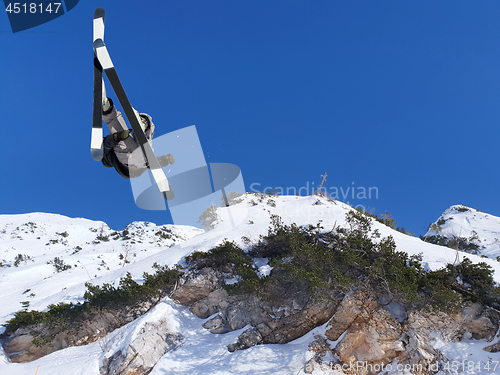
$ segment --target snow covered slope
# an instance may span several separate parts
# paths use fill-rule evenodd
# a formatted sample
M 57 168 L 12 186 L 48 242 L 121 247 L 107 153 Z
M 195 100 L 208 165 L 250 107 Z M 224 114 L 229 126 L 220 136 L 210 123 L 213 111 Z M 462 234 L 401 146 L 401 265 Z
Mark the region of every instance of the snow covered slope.
M 325 230 L 345 225 L 345 215 L 351 208 L 347 205 L 317 196 L 271 196 L 256 194 L 247 194 L 234 206 L 219 209 L 214 229 L 206 232 L 193 227 L 168 225 L 160 226 L 150 223 L 136 222 L 119 231 L 112 230 L 105 223 L 41 213 L 0 216 L 0 281 L 2 301 L 0 305 L 0 324 L 4 323 L 23 308 L 21 302 L 29 302 L 29 309 L 44 310 L 50 303 L 82 301 L 86 281 L 96 284 L 115 283 L 128 272 L 139 282 L 144 272 L 150 272 L 154 262 L 171 266 L 183 261 L 184 257 L 194 251 L 207 251 L 226 239 L 247 247 L 248 242 L 255 242 L 268 231 L 272 215 L 279 215 L 285 224 L 312 225 L 321 224 Z M 324 333 L 325 327 L 318 327 L 302 338 L 283 345 L 260 345 L 230 354 L 227 349 L 245 329 L 221 335 L 212 334 L 201 326 L 207 319 L 197 318 L 187 309 L 166 298 L 160 304 L 140 318 L 111 333 L 106 339 L 117 347 L 126 347 L 140 324 L 157 319 L 159 315 L 167 316 L 173 328 L 185 337 L 182 347 L 164 355 L 150 375 L 181 374 L 303 374 L 302 367 L 311 355 L 307 348 L 315 334 Z M 106 354 L 97 342 L 86 346 L 66 348 L 30 363 L 10 364 L 0 350 L 0 374 L 33 375 L 39 366 L 38 375 L 58 374 L 96 374 Z M 495 260 L 455 251 L 449 248 L 426 243 L 417 238 L 403 234 L 374 221 L 372 229 L 378 229 L 383 236 L 392 235 L 399 249 L 411 255 L 422 253 L 424 265 L 429 269 L 437 269 L 466 256 L 475 262 L 485 261 L 494 268 L 496 281 L 500 283 L 500 263 Z M 440 349 L 451 358 L 457 357 L 461 360 L 473 352 L 488 358 L 479 348 L 488 344 L 475 341 Z M 493 224 L 498 218 L 491 217 L 479 219 L 479 213 L 467 219 Z M 334 374 L 334 371 L 317 369 L 313 374 Z M 493 225 L 486 230 L 495 231 Z M 494 242 L 492 233 L 488 241 Z M 266 271 L 264 262 L 260 269 Z
M 454 205 L 445 210 L 435 223 L 431 227 L 425 236 L 441 236 L 450 239 L 454 237 L 469 239 L 476 239 L 474 241 L 479 247 L 479 254 L 485 255 L 495 260 L 500 254 L 500 218 L 463 205 Z
M 187 226 L 174 226 L 170 225 L 158 226 L 152 223 L 134 222 L 121 231 L 113 231 L 106 223 L 43 213 L 33 213 L 20 215 L 0 215 L 0 279 L 2 302 L 0 306 L 0 324 L 11 318 L 13 313 L 21 309 L 21 303 L 29 302 L 29 309 L 44 310 L 50 304 L 81 301 L 86 282 L 99 283 L 112 282 L 125 274 L 128 266 L 159 252 L 166 252 L 171 247 L 203 232 L 199 229 Z

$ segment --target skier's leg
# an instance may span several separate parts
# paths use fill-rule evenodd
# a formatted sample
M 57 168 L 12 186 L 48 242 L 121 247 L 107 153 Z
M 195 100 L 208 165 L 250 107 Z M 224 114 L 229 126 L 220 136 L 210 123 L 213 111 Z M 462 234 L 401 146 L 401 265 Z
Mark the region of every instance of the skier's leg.
M 117 111 L 115 105 L 114 107 L 113 102 L 109 97 L 108 99 L 110 106 L 107 111 L 103 111 L 103 120 L 107 123 L 109 132 L 111 134 L 117 133 L 128 129 L 124 119 L 120 111 Z
M 110 108 L 112 105 L 108 98 L 107 98 L 104 80 L 104 77 L 102 80 L 102 108 L 103 112 L 108 112 Z

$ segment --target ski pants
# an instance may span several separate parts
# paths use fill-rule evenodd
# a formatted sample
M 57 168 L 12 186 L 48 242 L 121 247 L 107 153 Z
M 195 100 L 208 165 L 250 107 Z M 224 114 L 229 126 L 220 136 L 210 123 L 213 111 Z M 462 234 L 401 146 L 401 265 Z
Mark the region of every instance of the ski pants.
M 124 165 L 130 168 L 136 168 L 143 169 L 147 167 L 147 164 L 138 141 L 132 136 L 130 136 L 126 139 L 121 141 L 115 146 L 113 150 L 120 162 Z M 117 111 L 115 106 L 113 105 L 110 112 L 106 114 L 103 114 L 103 119 L 106 123 L 110 134 L 115 134 L 128 129 L 127 125 L 120 111 Z M 145 130 L 145 135 L 149 142 L 152 142 L 154 131 L 154 125 L 149 115 L 143 114 L 146 115 L 149 121 L 149 128 Z

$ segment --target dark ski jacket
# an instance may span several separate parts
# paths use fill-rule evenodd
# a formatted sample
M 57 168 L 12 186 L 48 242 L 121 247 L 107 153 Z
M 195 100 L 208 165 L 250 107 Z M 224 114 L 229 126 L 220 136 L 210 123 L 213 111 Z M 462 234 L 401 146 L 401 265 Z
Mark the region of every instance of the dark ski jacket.
M 103 142 L 103 155 L 102 162 L 105 167 L 109 168 L 114 167 L 115 169 L 123 178 L 128 179 L 130 178 L 130 173 L 129 168 L 120 162 L 117 157 L 114 151 L 114 147 L 121 141 L 115 141 L 112 134 L 106 136 Z

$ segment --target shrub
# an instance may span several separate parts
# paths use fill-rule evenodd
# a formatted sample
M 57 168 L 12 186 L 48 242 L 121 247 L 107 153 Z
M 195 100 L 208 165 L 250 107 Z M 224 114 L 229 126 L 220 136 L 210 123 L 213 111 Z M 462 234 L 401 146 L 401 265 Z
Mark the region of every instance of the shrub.
M 263 237 L 249 252 L 251 256 L 271 258 L 269 262 L 273 269 L 270 275 L 260 281 L 261 290 L 265 290 L 269 295 L 273 294 L 272 287 L 283 283 L 307 285 L 315 296 L 321 297 L 325 291 L 340 293 L 356 288 L 371 290 L 377 295 L 387 297 L 403 304 L 449 311 L 458 308 L 468 301 L 475 299 L 494 306 L 500 301 L 499 291 L 493 281 L 491 269 L 485 263 L 473 264 L 466 260 L 456 266 L 449 266 L 437 271 L 425 271 L 421 264 L 422 255 L 412 256 L 397 250 L 394 240 L 391 236 L 377 240 L 378 236 L 371 228 L 372 218 L 359 211 L 352 210 L 346 216 L 347 227 L 335 229 L 329 232 L 321 231 L 321 226 L 298 227 L 294 224 L 284 225 L 279 217 L 273 216 L 268 235 Z
M 237 292 L 250 291 L 258 285 L 259 278 L 256 271 L 253 266 L 252 258 L 248 255 L 238 246 L 234 242 L 226 241 L 207 252 L 195 252 L 186 258 L 186 262 L 192 267 L 196 269 L 201 269 L 206 267 L 210 267 L 220 272 L 229 273 L 240 276 L 241 281 L 235 284 L 224 286 L 229 292 Z
M 58 257 L 55 257 L 54 259 L 46 263 L 48 264 L 52 264 L 54 267 L 56 272 L 62 272 L 72 268 L 72 266 L 68 264 L 65 264 L 63 260 Z
M 391 214 L 387 212 L 378 215 L 374 215 L 365 211 L 364 211 L 359 210 L 364 214 L 389 227 L 409 236 L 413 236 L 415 234 L 411 231 L 407 230 L 403 227 L 397 227 L 397 224 L 395 220 Z
M 104 308 L 124 306 L 135 307 L 151 299 L 156 300 L 163 297 L 170 291 L 181 274 L 178 270 L 169 269 L 168 266 L 160 266 L 155 262 L 152 267 L 156 270 L 155 274 L 144 273 L 143 278 L 144 282 L 140 284 L 133 280 L 132 276 L 128 271 L 125 277 L 121 278 L 118 287 L 106 283 L 101 286 L 86 283 L 87 290 L 84 295 L 85 300 L 90 308 Z
M 217 210 L 218 206 L 214 205 L 212 205 L 206 209 L 200 216 L 198 222 L 202 224 L 205 230 L 208 230 L 213 229 L 218 219 L 217 212 Z
M 209 230 L 213 229 L 218 220 L 217 209 L 220 207 L 226 207 L 226 197 L 227 199 L 227 205 L 233 205 L 239 203 L 243 200 L 243 194 L 235 191 L 232 191 L 221 197 L 221 202 L 220 206 L 213 204 L 203 211 L 199 218 L 198 222 L 202 224 L 205 230 Z
M 173 237 L 173 233 L 172 230 L 165 227 L 162 227 L 160 230 L 155 233 L 155 235 L 163 239 L 170 239 Z
M 283 282 L 299 282 L 307 285 L 316 296 L 322 296 L 325 290 L 336 293 L 345 292 L 354 287 L 370 288 L 378 293 L 389 294 L 395 298 L 411 300 L 417 299 L 417 282 L 423 271 L 417 260 L 409 258 L 405 253 L 397 252 L 394 241 L 391 236 L 374 243 L 374 238 L 378 237 L 377 233 L 371 233 L 371 218 L 359 211 L 353 210 L 346 215 L 347 228 L 339 228 L 335 231 L 323 232 L 319 222 L 316 226 L 299 227 L 294 224 L 284 225 L 279 217 L 272 215 L 272 223 L 267 236 L 261 238 L 260 242 L 248 252 L 253 256 L 271 258 L 269 263 L 274 269 L 264 282 L 275 283 L 277 276 Z
M 439 245 L 466 252 L 473 254 L 477 254 L 480 252 L 481 248 L 479 237 L 475 231 L 472 231 L 470 238 L 454 236 L 448 237 L 437 235 L 430 236 L 424 237 L 420 237 L 423 241 Z
M 19 254 L 15 257 L 14 262 L 14 266 L 17 267 L 19 266 L 21 262 L 24 262 L 26 264 L 27 261 L 31 259 L 31 257 L 24 254 Z
M 120 279 L 118 288 L 108 283 L 98 286 L 86 283 L 87 290 L 84 294 L 85 302 L 81 304 L 66 304 L 48 305 L 48 311 L 44 312 L 23 310 L 16 313 L 14 317 L 4 325 L 8 330 L 13 331 L 21 327 L 39 324 L 50 326 L 58 325 L 64 329 L 77 327 L 84 314 L 101 311 L 104 309 L 133 308 L 144 302 L 153 300 L 157 301 L 170 292 L 181 274 L 178 269 L 170 269 L 166 266 L 160 266 L 155 263 L 152 267 L 157 271 L 153 274 L 143 273 L 144 284 L 137 283 L 128 272 L 125 277 Z

